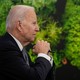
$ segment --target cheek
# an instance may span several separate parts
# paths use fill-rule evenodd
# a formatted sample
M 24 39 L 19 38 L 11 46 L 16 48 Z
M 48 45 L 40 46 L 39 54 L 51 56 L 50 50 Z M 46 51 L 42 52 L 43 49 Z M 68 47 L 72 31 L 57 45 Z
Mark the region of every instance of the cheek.
M 34 26 L 30 24 L 26 25 L 26 28 L 24 30 L 24 36 L 25 34 L 27 38 L 28 35 L 28 37 L 32 37 L 34 33 Z
M 30 30 L 25 31 L 25 34 L 24 35 L 29 38 L 30 36 L 31 38 L 33 33 L 32 30 L 28 29 Z
M 27 35 L 31 35 L 33 33 L 32 30 L 29 29 L 26 33 Z
M 29 34 L 31 32 L 30 27 L 29 29 L 28 27 L 24 29 L 24 33 L 27 34 Z
M 33 27 L 29 27 L 27 31 L 29 34 L 33 34 L 34 32 L 34 28 Z

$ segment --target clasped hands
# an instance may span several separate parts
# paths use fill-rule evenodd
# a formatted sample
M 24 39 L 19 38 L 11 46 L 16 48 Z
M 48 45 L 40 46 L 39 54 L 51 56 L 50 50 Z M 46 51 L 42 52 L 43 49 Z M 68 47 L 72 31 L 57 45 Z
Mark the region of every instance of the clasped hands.
M 50 47 L 50 43 L 49 43 L 46 41 L 40 40 L 42 41 L 38 40 L 37 42 L 33 47 L 33 52 L 36 54 L 43 53 L 49 55 L 50 55 L 51 48 Z

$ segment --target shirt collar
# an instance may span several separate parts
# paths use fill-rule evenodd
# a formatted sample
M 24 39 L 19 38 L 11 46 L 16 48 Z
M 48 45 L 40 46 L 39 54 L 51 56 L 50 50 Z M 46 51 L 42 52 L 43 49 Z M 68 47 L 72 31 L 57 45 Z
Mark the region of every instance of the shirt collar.
M 23 47 L 19 40 L 15 38 L 12 34 L 9 33 L 13 38 L 16 42 L 21 51 L 22 51 Z

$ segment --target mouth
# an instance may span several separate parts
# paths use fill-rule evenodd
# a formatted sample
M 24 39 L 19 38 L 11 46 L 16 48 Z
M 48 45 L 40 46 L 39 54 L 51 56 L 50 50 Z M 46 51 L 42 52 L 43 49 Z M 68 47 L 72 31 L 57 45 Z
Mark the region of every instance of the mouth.
M 35 35 L 37 34 L 32 34 Z
M 36 34 L 33 34 L 34 39 L 36 36 Z

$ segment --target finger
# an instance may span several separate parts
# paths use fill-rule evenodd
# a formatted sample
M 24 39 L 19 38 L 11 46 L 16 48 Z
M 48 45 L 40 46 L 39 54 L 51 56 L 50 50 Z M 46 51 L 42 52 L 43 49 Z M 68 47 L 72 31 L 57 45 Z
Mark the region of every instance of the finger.
M 45 43 L 48 43 L 46 40 Z
M 34 50 L 35 46 L 35 44 L 33 47 Z
M 33 52 L 35 52 L 35 49 L 32 49 Z

